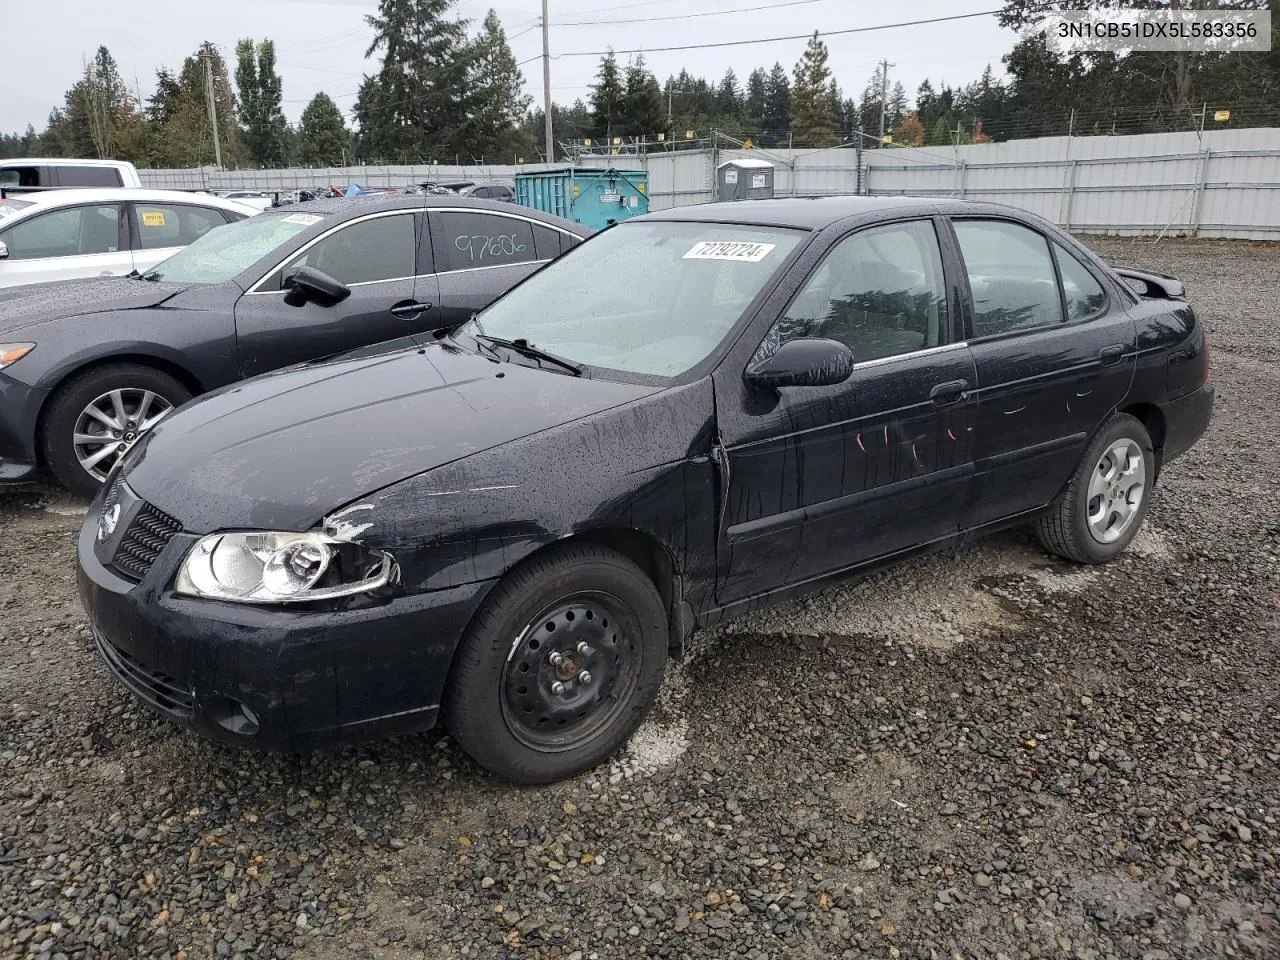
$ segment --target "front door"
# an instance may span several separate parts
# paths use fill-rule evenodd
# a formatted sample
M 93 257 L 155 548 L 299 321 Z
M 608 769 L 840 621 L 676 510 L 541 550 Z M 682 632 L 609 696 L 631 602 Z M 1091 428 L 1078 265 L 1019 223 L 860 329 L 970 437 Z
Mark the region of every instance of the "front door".
M 844 342 L 854 354 L 855 370 L 847 382 L 835 386 L 783 388 L 774 394 L 717 381 L 718 422 L 728 490 L 721 528 L 717 599 L 724 604 L 835 573 L 956 533 L 971 476 L 973 362 L 966 345 L 956 340 L 958 285 L 944 268 L 935 222 L 923 219 L 866 228 L 840 239 L 825 256 L 761 346 L 758 356 L 795 337 L 826 337 Z
M 977 370 L 977 417 L 974 433 L 975 480 L 964 526 L 977 527 L 1043 507 L 1064 487 L 1090 438 L 1127 394 L 1135 367 L 1134 321 L 1079 257 L 1028 226 L 1004 220 L 964 218 L 953 223 L 972 293 L 971 345 Z
M 340 226 L 300 250 L 289 261 L 239 299 L 236 306 L 236 323 L 240 364 L 246 376 L 430 329 L 438 293 L 433 276 L 417 277 L 417 230 L 421 215 L 409 210 L 369 216 Z M 314 267 L 349 286 L 350 296 L 329 307 L 309 301 L 295 307 L 284 302 L 287 279 L 302 266 Z
M 125 276 L 133 269 L 126 218 L 121 204 L 112 202 L 60 208 L 29 218 L 0 231 L 0 237 L 7 249 L 7 257 L 0 261 L 0 287 L 99 276 Z

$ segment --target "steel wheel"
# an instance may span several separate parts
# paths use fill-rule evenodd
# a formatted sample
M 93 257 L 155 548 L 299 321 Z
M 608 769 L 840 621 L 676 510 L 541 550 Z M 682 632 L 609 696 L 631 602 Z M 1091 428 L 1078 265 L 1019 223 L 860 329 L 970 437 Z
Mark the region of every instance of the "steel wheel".
M 1145 491 L 1146 472 L 1145 458 L 1141 448 L 1133 439 L 1121 438 L 1110 445 L 1096 464 L 1088 484 L 1086 523 L 1091 536 L 1101 544 L 1111 544 L 1123 536 L 1138 515 Z
M 112 390 L 97 397 L 82 410 L 75 423 L 73 441 L 75 456 L 81 467 L 98 483 L 103 482 L 113 466 L 139 439 L 175 408 L 172 402 L 154 391 L 141 388 L 121 388 Z
M 609 725 L 629 701 L 639 678 L 640 658 L 636 655 L 637 629 L 617 599 L 602 592 L 576 595 L 556 602 L 528 623 L 516 637 L 502 673 L 502 715 L 511 734 L 523 744 L 539 751 L 556 752 L 571 750 L 592 739 L 603 728 Z

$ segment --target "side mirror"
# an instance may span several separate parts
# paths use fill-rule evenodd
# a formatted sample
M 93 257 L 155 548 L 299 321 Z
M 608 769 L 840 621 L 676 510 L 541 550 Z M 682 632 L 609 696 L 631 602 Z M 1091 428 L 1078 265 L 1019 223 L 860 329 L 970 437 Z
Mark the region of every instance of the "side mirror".
M 851 375 L 854 363 L 852 352 L 845 344 L 826 338 L 800 338 L 785 342 L 770 356 L 749 366 L 744 375 L 747 382 L 760 387 L 776 390 L 782 387 L 807 386 L 811 387 L 835 385 L 844 382 Z
M 4 260 L 8 258 L 9 254 L 6 244 L 2 241 L 0 241 L 0 260 Z
M 303 266 L 284 281 L 287 287 L 286 302 L 294 306 L 300 306 L 309 300 L 323 306 L 332 306 L 347 298 L 351 292 L 349 287 L 325 273 L 313 267 Z

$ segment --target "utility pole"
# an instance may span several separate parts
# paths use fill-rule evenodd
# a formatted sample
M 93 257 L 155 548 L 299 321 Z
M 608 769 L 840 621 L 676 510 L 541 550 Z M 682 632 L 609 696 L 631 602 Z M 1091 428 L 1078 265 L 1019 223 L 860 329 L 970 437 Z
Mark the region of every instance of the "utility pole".
M 881 105 L 879 130 L 880 142 L 882 146 L 885 134 L 887 107 L 888 81 L 888 72 L 890 67 L 895 65 L 890 63 L 886 60 L 882 60 L 880 65 L 881 67 L 881 95 L 880 99 Z
M 208 107 L 213 133 L 216 165 L 218 169 L 222 168 L 219 131 L 218 124 L 212 67 L 212 60 L 207 43 L 202 53 L 205 64 L 205 83 Z
M 544 84 L 544 111 L 546 162 L 551 163 L 555 162 L 550 74 L 549 35 L 548 0 L 542 0 L 543 79 Z

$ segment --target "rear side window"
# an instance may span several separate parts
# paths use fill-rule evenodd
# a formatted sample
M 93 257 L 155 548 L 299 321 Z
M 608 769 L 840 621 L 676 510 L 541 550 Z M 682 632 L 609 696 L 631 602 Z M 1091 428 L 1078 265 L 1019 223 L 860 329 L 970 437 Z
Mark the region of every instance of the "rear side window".
M 227 222 L 220 210 L 177 204 L 135 203 L 135 208 L 140 240 L 140 249 L 148 250 L 187 246 L 217 227 Z
M 1047 240 L 1037 232 L 1020 225 L 1004 221 L 956 220 L 954 226 L 966 267 L 974 304 L 974 336 L 984 337 L 1060 323 L 1064 320 L 1056 275 Z
M 1053 248 L 1061 276 L 1068 321 L 1074 321 L 1087 319 L 1097 314 L 1105 307 L 1106 299 L 1104 289 L 1083 263 L 1059 244 L 1054 243 Z
M 558 256 L 562 251 L 562 232 L 545 226 L 534 225 L 533 229 L 536 260 L 550 260 Z M 563 249 L 567 249 L 566 245 Z
M 414 277 L 416 252 L 414 218 L 412 212 L 360 221 L 344 227 L 315 243 L 287 264 L 281 273 L 281 278 L 287 278 L 303 266 L 313 267 L 345 284 L 367 283 Z M 279 289 L 281 283 L 277 282 L 266 287 Z
M 46 186 L 50 184 L 41 182 L 41 168 L 31 166 L 27 167 L 8 167 L 0 171 L 0 186 L 20 187 L 31 187 Z
M 533 225 L 527 221 L 493 214 L 445 211 L 428 213 L 431 226 L 432 242 L 438 272 L 506 265 L 533 261 L 541 257 L 535 250 Z
M 59 187 L 117 187 L 122 186 L 122 180 L 117 169 L 110 167 L 84 166 L 60 166 L 55 168 Z
M 51 211 L 15 225 L 0 233 L 0 238 L 7 246 L 10 261 L 111 253 L 119 251 L 119 207 L 115 204 L 67 208 Z
M 802 337 L 830 338 L 848 345 L 856 362 L 896 356 L 941 345 L 946 339 L 947 313 L 943 270 L 936 233 L 931 222 L 918 221 L 861 230 L 836 244 L 779 321 L 777 329 L 781 342 Z

